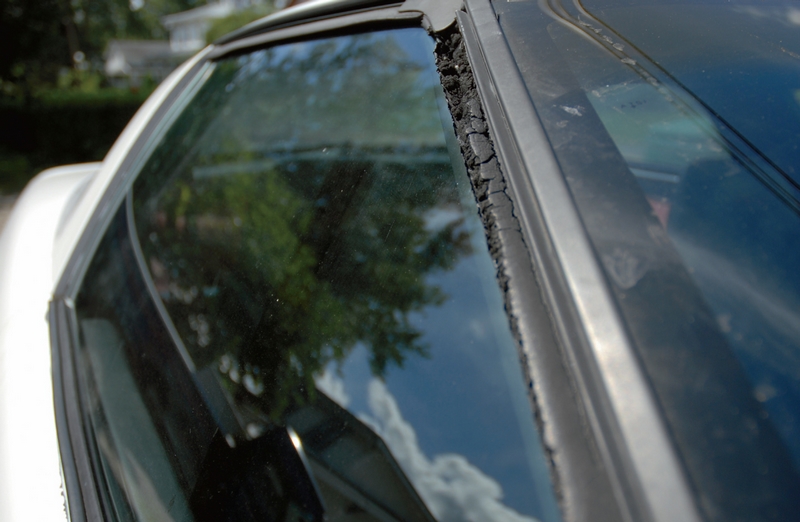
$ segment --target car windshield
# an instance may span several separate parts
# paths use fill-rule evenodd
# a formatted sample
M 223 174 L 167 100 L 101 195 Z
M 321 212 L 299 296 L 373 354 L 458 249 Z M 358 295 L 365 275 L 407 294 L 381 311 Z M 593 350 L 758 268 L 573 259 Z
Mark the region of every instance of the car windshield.
M 422 29 L 405 28 L 284 44 L 224 58 L 205 65 L 152 136 L 135 166 L 139 174 L 98 250 L 76 302 L 84 374 L 96 445 L 109 504 L 118 518 L 198 520 L 447 520 L 556 521 L 559 515 L 523 372 L 481 223 L 434 64 L 433 41 Z
M 792 2 L 604 0 L 494 2 L 495 8 L 542 122 L 647 371 L 689 473 L 710 519 L 759 519 L 769 513 L 795 517 L 800 457 L 800 246 L 800 10 Z

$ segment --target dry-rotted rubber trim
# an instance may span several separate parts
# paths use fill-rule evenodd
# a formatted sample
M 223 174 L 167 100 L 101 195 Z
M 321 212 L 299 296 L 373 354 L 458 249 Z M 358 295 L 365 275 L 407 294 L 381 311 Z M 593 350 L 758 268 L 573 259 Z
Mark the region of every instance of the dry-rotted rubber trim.
M 514 205 L 506 190 L 506 182 L 492 140 L 462 38 L 455 26 L 436 34 L 436 61 L 447 102 L 453 118 L 454 126 L 488 242 L 489 250 L 497 272 L 497 280 L 501 290 L 512 334 L 518 347 L 518 354 L 523 368 L 528 368 L 528 362 L 522 347 L 522 340 L 509 289 L 511 279 L 510 259 L 530 259 L 530 254 L 524 240 L 520 223 L 514 213 Z M 543 423 L 530 374 L 523 372 L 539 433 L 543 433 Z M 549 466 L 553 487 L 559 502 L 561 489 L 553 458 L 553 449 L 543 439 L 543 446 Z

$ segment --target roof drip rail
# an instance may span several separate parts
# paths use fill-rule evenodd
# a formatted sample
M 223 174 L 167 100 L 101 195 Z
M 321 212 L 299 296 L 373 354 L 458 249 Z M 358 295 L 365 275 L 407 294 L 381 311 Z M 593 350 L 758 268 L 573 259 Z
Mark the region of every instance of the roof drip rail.
M 271 30 L 294 25 L 316 19 L 325 18 L 373 8 L 385 7 L 402 4 L 402 1 L 392 0 L 313 0 L 294 7 L 288 8 L 246 25 L 214 42 L 217 45 L 226 44 L 247 37 L 267 32 Z
M 437 33 L 455 24 L 455 11 L 463 6 L 463 0 L 407 0 L 403 2 L 395 0 L 317 0 L 304 3 L 297 6 L 283 10 L 257 21 L 251 23 L 213 42 L 217 45 L 224 45 L 240 39 L 264 33 L 272 30 L 286 27 L 309 21 L 342 15 L 364 10 L 394 6 L 398 7 L 399 13 L 418 13 L 423 15 L 423 24 L 430 33 Z

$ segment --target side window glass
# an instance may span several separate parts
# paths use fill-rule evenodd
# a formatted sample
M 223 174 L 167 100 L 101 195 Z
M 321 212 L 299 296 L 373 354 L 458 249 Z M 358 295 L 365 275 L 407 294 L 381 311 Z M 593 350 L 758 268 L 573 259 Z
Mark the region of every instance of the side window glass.
M 182 111 L 156 140 L 118 219 L 130 245 L 128 255 L 102 245 L 77 308 L 94 381 L 122 374 L 136 385 L 151 416 L 152 432 L 167 462 L 170 487 L 180 491 L 182 513 L 200 519 L 336 520 L 555 520 L 559 518 L 519 359 L 488 250 L 439 83 L 430 37 L 421 29 L 400 29 L 288 44 L 220 60 L 209 67 Z M 129 283 L 148 290 L 153 302 L 140 306 L 142 313 L 161 313 L 158 337 L 130 333 L 145 322 L 125 319 L 117 308 Z M 154 381 L 190 386 L 186 403 L 199 424 L 174 404 L 174 390 L 151 391 Z M 91 289 L 104 275 L 118 278 L 119 291 L 102 293 Z M 137 449 L 118 435 L 109 454 L 117 459 Z M 113 426 L 115 401 L 101 399 L 97 410 Z M 134 363 L 145 351 L 152 359 L 152 377 Z M 195 439 L 174 432 L 180 428 L 197 432 Z M 159 357 L 172 362 L 159 368 Z M 138 275 L 123 275 L 138 266 Z

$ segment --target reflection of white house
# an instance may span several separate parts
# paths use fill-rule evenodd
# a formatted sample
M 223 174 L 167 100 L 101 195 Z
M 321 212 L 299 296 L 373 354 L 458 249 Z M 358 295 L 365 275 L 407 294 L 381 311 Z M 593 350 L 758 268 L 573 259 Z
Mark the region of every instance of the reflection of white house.
M 110 40 L 104 54 L 105 63 L 104 68 L 106 76 L 111 80 L 112 84 L 138 86 L 144 78 L 149 77 L 156 82 L 163 80 L 178 64 L 167 41 L 151 40 Z

